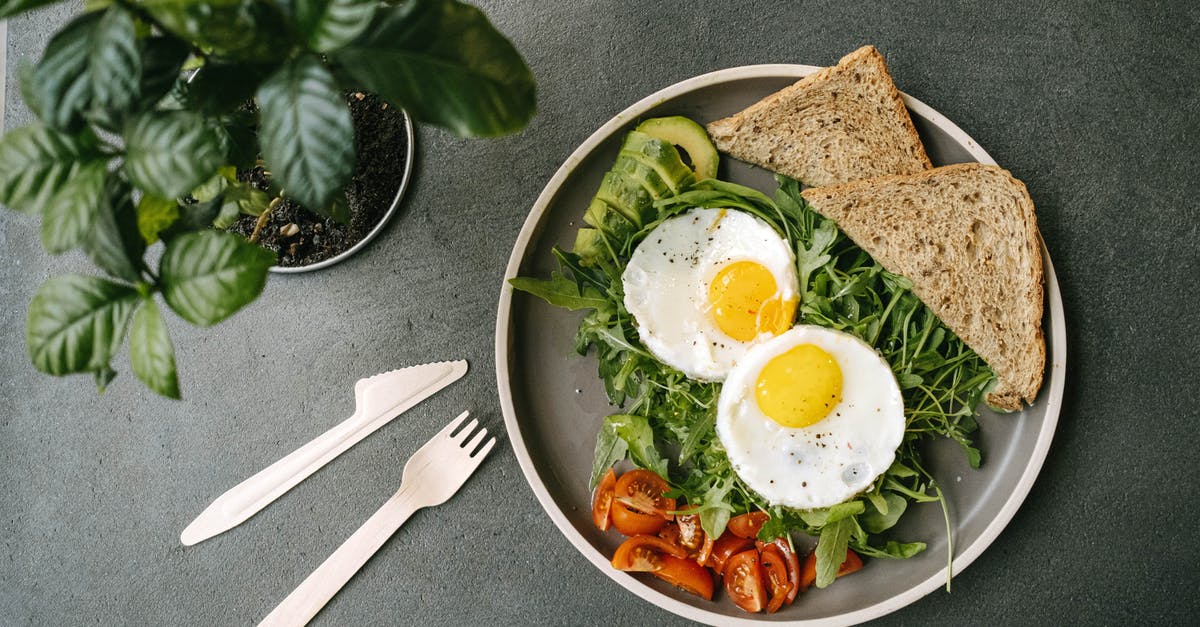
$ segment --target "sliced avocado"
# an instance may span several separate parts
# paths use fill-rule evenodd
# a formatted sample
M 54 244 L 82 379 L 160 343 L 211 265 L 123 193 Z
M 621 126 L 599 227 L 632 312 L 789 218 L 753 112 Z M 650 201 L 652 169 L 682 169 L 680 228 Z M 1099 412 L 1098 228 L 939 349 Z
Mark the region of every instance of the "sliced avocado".
M 644 187 L 636 181 L 620 172 L 610 170 L 605 174 L 596 197 L 619 210 L 632 222 L 639 227 L 657 218 L 657 211 L 653 206 L 653 199 Z
M 638 230 L 638 226 L 634 224 L 618 210 L 599 198 L 593 198 L 583 217 L 585 223 L 617 238 L 623 238 Z
M 655 200 L 670 196 L 672 192 L 670 187 L 653 168 L 638 160 L 627 156 L 619 156 L 611 170 L 624 174 L 629 178 L 638 182 Z
M 628 133 L 617 159 L 624 157 L 636 160 L 654 169 L 668 186 L 672 193 L 676 193 L 682 188 L 694 182 L 695 177 L 691 170 L 684 164 L 678 152 L 672 144 L 652 137 L 639 131 L 635 130 Z
M 682 116 L 672 116 L 644 120 L 636 130 L 681 148 L 689 155 L 696 179 L 716 178 L 719 157 L 717 150 L 711 141 L 704 127 L 692 120 Z
M 574 245 L 572 251 L 586 260 L 596 259 L 603 256 L 605 247 L 602 231 L 594 228 L 580 228 L 577 233 Z

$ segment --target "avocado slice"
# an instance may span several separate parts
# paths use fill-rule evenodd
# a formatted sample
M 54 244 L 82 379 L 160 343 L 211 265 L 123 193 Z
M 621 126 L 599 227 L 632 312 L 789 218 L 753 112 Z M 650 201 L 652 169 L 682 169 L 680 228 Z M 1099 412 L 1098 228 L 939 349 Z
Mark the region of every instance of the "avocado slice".
M 586 261 L 602 257 L 604 253 L 605 245 L 603 239 L 603 234 L 600 230 L 593 228 L 580 228 L 577 232 L 575 242 L 572 250 Z
M 619 172 L 631 179 L 638 182 L 650 195 L 653 199 L 657 200 L 672 195 L 671 188 L 653 168 L 635 159 L 619 155 L 611 171 Z
M 641 123 L 636 130 L 658 139 L 682 148 L 690 157 L 693 170 L 697 179 L 716 178 L 719 158 L 717 150 L 711 141 L 704 127 L 689 118 L 681 116 L 671 116 L 648 119 Z
M 657 211 L 652 204 L 654 200 L 643 186 L 633 179 L 617 171 L 611 170 L 605 174 L 596 196 L 620 211 L 632 222 L 639 227 L 654 220 L 657 216 Z
M 618 210 L 599 198 L 593 198 L 583 217 L 585 223 L 602 231 L 614 237 L 622 239 L 638 230 L 638 226 L 633 223 Z
M 628 132 L 617 159 L 625 158 L 637 161 L 652 168 L 668 186 L 672 194 L 695 181 L 695 177 L 691 170 L 684 164 L 673 144 L 652 137 L 638 130 Z

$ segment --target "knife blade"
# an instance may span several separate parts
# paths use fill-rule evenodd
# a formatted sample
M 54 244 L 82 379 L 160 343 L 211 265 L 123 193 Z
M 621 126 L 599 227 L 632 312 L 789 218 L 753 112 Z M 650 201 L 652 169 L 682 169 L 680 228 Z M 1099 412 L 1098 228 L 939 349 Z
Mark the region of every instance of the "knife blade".
M 343 452 L 394 418 L 463 376 L 467 371 L 467 361 L 459 360 L 418 365 L 382 373 L 356 382 L 355 387 L 356 410 L 352 416 L 268 467 L 219 496 L 182 532 L 180 539 L 183 545 L 190 546 L 224 532 L 243 522 Z

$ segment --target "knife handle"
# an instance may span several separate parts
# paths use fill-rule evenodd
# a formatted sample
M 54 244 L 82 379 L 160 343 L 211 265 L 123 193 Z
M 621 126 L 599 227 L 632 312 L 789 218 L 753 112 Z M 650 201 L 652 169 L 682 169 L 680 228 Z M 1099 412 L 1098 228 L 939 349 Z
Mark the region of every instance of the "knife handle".
M 391 416 L 386 415 L 372 419 L 357 412 L 353 416 L 338 424 L 281 459 L 235 486 L 216 499 L 181 535 L 181 543 L 189 546 L 239 524 L 256 513 L 330 461 L 371 433 Z
M 409 486 L 404 486 L 394 495 L 310 575 L 260 623 L 258 627 L 303 625 L 307 624 L 407 520 L 418 508 L 410 496 L 413 491 Z
M 235 512 L 246 511 L 248 516 L 260 510 L 375 430 L 371 423 L 387 421 L 374 421 L 357 413 L 241 483 L 229 491 L 229 498 L 226 504 L 226 511 Z

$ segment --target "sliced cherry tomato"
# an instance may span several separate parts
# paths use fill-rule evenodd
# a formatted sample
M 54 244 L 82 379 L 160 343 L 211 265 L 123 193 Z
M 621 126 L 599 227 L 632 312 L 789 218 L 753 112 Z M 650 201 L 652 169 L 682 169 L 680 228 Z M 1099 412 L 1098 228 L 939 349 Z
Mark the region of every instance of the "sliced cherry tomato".
M 806 559 L 801 573 L 799 590 L 806 590 L 816 581 L 816 556 L 814 550 Z M 838 577 L 855 572 L 861 569 L 863 565 L 861 558 L 853 551 L 848 548 L 846 558 L 840 567 L 836 576 Z
M 789 582 L 787 562 L 777 545 L 759 543 L 759 550 L 762 568 L 765 575 L 770 600 L 766 607 L 767 613 L 774 613 L 784 606 L 789 595 L 798 586 L 794 579 Z
M 603 531 L 609 530 L 611 523 L 611 508 L 613 500 L 616 475 L 611 467 L 604 476 L 594 492 L 592 504 L 593 521 L 596 527 Z
M 661 555 L 662 566 L 659 570 L 653 571 L 654 575 L 675 586 L 697 595 L 707 600 L 712 600 L 714 585 L 713 577 L 710 571 L 692 560 L 678 558 L 671 555 Z
M 697 563 L 703 566 L 707 566 L 711 560 L 714 546 L 714 539 L 706 533 L 704 535 L 704 540 L 696 557 Z
M 695 514 L 683 514 L 676 517 L 679 534 L 679 540 L 681 545 L 689 550 L 689 552 L 699 550 L 704 542 L 704 533 L 701 527 L 699 515 Z
M 743 538 L 756 539 L 759 532 L 765 522 L 769 519 L 769 515 L 765 512 L 759 511 L 755 511 L 733 517 L 728 524 L 728 529 L 736 535 Z
M 657 514 L 668 520 L 672 518 L 671 511 L 675 510 L 675 500 L 664 496 L 670 488 L 663 478 L 651 471 L 643 469 L 635 469 L 620 476 L 615 485 L 615 496 L 639 513 L 648 514 Z
M 670 513 L 676 508 L 674 499 L 663 496 L 670 488 L 663 479 L 653 472 L 641 469 L 637 469 L 625 473 L 618 478 L 614 487 L 614 499 L 612 505 L 612 522 L 620 532 L 626 535 L 654 534 L 661 530 L 672 517 Z
M 643 514 L 633 510 L 619 500 L 613 500 L 611 515 L 613 524 L 619 532 L 627 536 L 656 534 L 666 526 L 668 521 L 660 515 L 650 514 Z
M 753 541 L 733 534 L 727 530 L 714 543 L 709 561 L 705 565 L 711 567 L 719 575 L 723 575 L 728 560 L 732 556 L 753 547 Z
M 800 565 L 799 560 L 786 537 L 780 537 L 773 541 L 771 544 L 777 547 L 784 558 L 789 581 L 792 585 L 784 604 L 789 605 L 794 601 L 800 589 Z
M 767 600 L 759 554 L 757 550 L 751 549 L 739 553 L 730 558 L 726 567 L 724 583 L 726 591 L 736 605 L 747 612 L 756 613 L 764 609 Z
M 848 549 L 846 559 L 839 568 L 837 575 L 838 577 L 856 572 L 862 569 L 863 563 L 860 556 L 853 551 Z
M 629 538 L 618 547 L 611 561 L 612 566 L 622 571 L 637 572 L 656 572 L 664 567 L 663 556 L 672 556 L 678 558 L 686 558 L 686 552 L 680 547 L 655 536 L 645 535 L 636 535 Z

